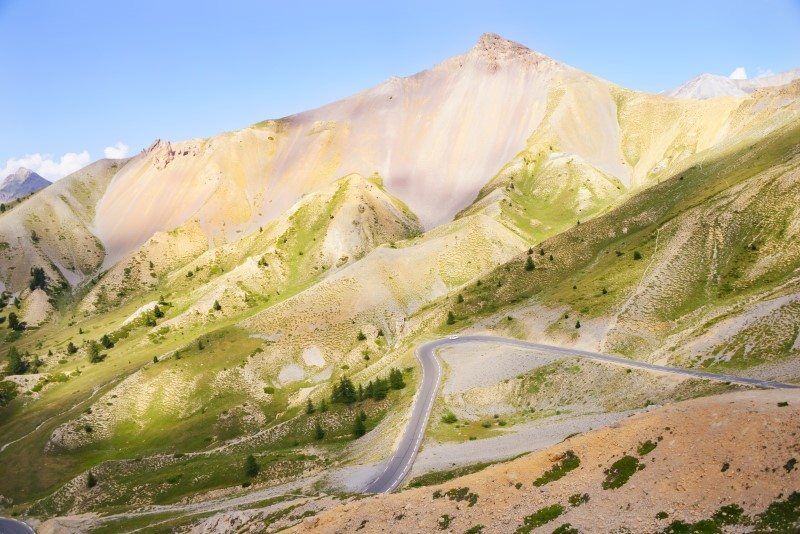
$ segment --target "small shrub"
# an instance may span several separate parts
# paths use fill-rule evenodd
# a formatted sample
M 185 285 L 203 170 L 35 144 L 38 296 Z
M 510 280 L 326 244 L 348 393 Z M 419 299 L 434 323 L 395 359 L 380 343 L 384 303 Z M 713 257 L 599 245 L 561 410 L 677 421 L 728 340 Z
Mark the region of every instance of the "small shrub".
M 642 457 L 648 454 L 654 450 L 657 446 L 657 442 L 655 442 L 648 440 L 638 445 L 637 452 L 640 457 Z
M 529 534 L 532 530 L 552 521 L 561 515 L 564 511 L 564 507 L 559 504 L 555 504 L 541 508 L 532 514 L 525 517 L 524 516 L 523 523 L 516 531 L 517 534 Z
M 668 517 L 668 513 L 664 511 L 661 511 L 656 514 L 656 519 L 661 520 L 665 519 Z
M 580 458 L 571 450 L 567 450 L 563 458 L 544 473 L 533 482 L 534 486 L 540 487 L 563 477 L 569 472 L 577 468 L 580 464 Z
M 730 464 L 727 462 L 722 463 L 721 472 L 725 472 L 730 468 Z
M 448 311 L 446 322 L 447 325 L 451 325 L 455 324 L 455 317 L 452 311 Z
M 87 488 L 92 488 L 96 486 L 97 484 L 97 480 L 95 476 L 92 472 L 93 471 L 89 471 L 87 474 L 86 479 L 86 484 Z
M 605 471 L 606 477 L 602 484 L 603 489 L 616 489 L 622 487 L 631 477 L 637 471 L 646 467 L 634 457 L 626 455 L 612 464 L 610 468 Z
M 572 495 L 568 499 L 568 501 L 571 506 L 576 507 L 586 503 L 590 500 L 588 493 L 577 493 Z
M 439 531 L 440 530 L 446 530 L 450 525 L 454 517 L 447 514 L 443 514 L 437 521 Z
M 553 530 L 553 534 L 580 534 L 580 531 L 572 526 L 570 523 L 565 523 Z
M 642 255 L 637 249 L 633 254 L 633 259 L 636 260 L 640 260 L 642 259 Z
M 449 411 L 442 415 L 441 420 L 443 423 L 450 424 L 456 423 L 458 420 L 456 416 L 450 411 Z
M 357 340 L 359 341 L 363 341 L 367 339 L 365 333 L 364 335 L 363 331 L 359 331 L 357 335 Z
M 781 401 L 783 402 L 778 402 L 777 405 L 779 407 L 787 407 L 789 403 L 786 401 Z
M 783 466 L 787 473 L 791 472 L 795 467 L 797 463 L 797 462 L 796 458 L 791 458 Z

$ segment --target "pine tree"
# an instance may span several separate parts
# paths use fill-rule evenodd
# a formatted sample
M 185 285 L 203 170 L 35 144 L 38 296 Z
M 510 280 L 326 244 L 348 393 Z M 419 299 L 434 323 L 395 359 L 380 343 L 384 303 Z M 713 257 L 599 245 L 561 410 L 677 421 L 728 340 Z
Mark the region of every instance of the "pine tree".
M 32 291 L 38 289 L 46 290 L 46 276 L 43 268 L 39 267 L 32 267 L 30 272 L 31 276 L 31 280 L 29 284 L 29 287 Z
M 97 484 L 97 480 L 95 476 L 92 471 L 87 472 L 86 483 L 87 488 L 92 488 L 96 486 Z
M 203 351 L 204 349 L 204 345 L 202 340 L 198 340 L 198 349 L 199 351 Z
M 325 399 L 323 399 L 320 401 L 319 410 L 322 413 L 324 413 L 328 411 L 328 408 L 327 403 Z
M 103 346 L 104 348 L 109 349 L 113 348 L 115 344 L 114 343 L 107 334 L 104 334 L 101 339 L 100 342 Z
M 7 355 L 9 361 L 8 368 L 9 373 L 13 375 L 20 375 L 26 373 L 29 368 L 29 363 L 23 358 L 21 354 L 15 346 L 12 346 Z
M 215 300 L 213 306 L 213 310 L 216 311 L 220 311 L 222 308 L 218 300 Z
M 246 458 L 244 467 L 245 475 L 249 477 L 254 477 L 259 474 L 260 469 L 259 465 L 252 454 L 250 454 Z
M 398 369 L 392 368 L 389 374 L 389 379 L 391 388 L 396 390 L 403 389 L 406 385 L 404 381 L 402 372 Z
M 447 325 L 451 325 L 455 324 L 455 317 L 452 311 L 448 311 L 446 322 Z
M 0 382 L 0 407 L 7 406 L 17 395 L 17 391 L 18 387 L 15 382 L 5 380 Z
M 319 421 L 317 421 L 319 420 L 315 421 L 315 439 L 318 441 L 323 439 L 325 435 L 325 432 L 321 425 Z
M 524 267 L 526 271 L 532 271 L 535 269 L 535 265 L 533 261 L 531 256 L 528 256 L 526 260 L 525 265 Z
M 101 353 L 100 346 L 96 341 L 92 340 L 89 344 L 88 350 L 88 354 L 90 363 L 100 363 L 105 359 L 105 355 Z
M 157 304 L 153 309 L 153 314 L 155 318 L 160 318 L 164 317 L 164 313 Z
M 77 353 L 78 349 L 71 340 L 70 342 L 68 342 L 66 350 L 67 350 L 67 354 L 71 355 Z
M 331 400 L 335 403 L 350 404 L 354 403 L 357 399 L 357 392 L 351 380 L 344 375 L 340 380 L 339 384 L 334 386 Z
M 15 312 L 11 312 L 8 316 L 8 325 L 10 329 L 18 331 L 24 329 L 19 321 L 17 314 Z
M 389 389 L 389 380 L 377 378 L 375 382 L 374 395 L 374 400 L 381 400 L 385 399 L 388 393 Z
M 579 320 L 577 320 L 575 326 L 576 329 L 579 329 L 581 326 L 581 324 Z
M 310 397 L 307 401 L 306 410 L 305 410 L 307 415 L 311 415 L 315 412 L 315 408 L 313 403 Z
M 362 341 L 366 340 L 366 335 L 362 332 L 364 331 L 359 331 L 357 338 L 358 341 Z
M 457 303 L 463 303 L 464 301 L 463 295 L 461 294 L 459 294 L 457 298 Z
M 353 429 L 353 435 L 356 439 L 362 437 L 366 432 L 366 428 L 364 420 L 360 415 L 364 413 L 362 410 L 361 414 L 357 415 L 354 422 Z

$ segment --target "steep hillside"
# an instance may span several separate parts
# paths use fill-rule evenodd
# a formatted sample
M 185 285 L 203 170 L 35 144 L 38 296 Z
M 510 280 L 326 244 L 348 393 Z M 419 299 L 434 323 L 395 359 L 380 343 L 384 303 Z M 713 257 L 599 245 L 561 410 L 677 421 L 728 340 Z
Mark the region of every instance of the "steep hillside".
M 670 178 L 637 195 L 603 216 L 576 225 L 530 251 L 534 269 L 525 270 L 525 254 L 495 271 L 492 276 L 462 292 L 464 302 L 447 305 L 458 316 L 470 321 L 474 314 L 487 315 L 512 312 L 536 327 L 536 337 L 558 343 L 576 344 L 647 359 L 714 368 L 760 366 L 764 375 L 800 378 L 797 362 L 800 318 L 797 311 L 799 251 L 797 235 L 800 152 L 800 131 L 795 121 L 759 143 L 741 143 L 694 162 Z
M 795 437 L 800 394 L 773 391 L 731 394 L 690 401 L 632 417 L 612 427 L 573 437 L 548 449 L 441 484 L 355 501 L 303 520 L 291 532 L 436 532 L 559 532 L 743 532 L 790 532 L 800 524 L 800 470 L 795 466 L 800 452 Z M 262 518 L 257 513 L 245 515 L 243 525 L 254 525 Z
M 529 162 L 542 161 L 543 156 L 577 158 L 591 180 L 598 174 L 621 183 L 621 190 L 649 186 L 655 174 L 748 128 L 766 130 L 778 124 L 788 111 L 767 105 L 759 116 L 746 117 L 737 111 L 745 104 L 735 98 L 722 102 L 684 102 L 625 90 L 495 35 L 485 34 L 470 51 L 408 78 L 393 78 L 373 88 L 321 108 L 209 138 L 175 143 L 159 141 L 126 164 L 98 203 L 95 229 L 107 252 L 104 264 L 107 268 L 158 233 L 169 231 L 194 219 L 213 245 L 233 241 L 274 219 L 306 193 L 320 189 L 342 176 L 355 172 L 366 177 L 376 172 L 383 177 L 387 191 L 404 201 L 428 229 L 447 221 L 471 204 L 488 180 L 523 151 Z
M 45 271 L 50 285 L 55 288 L 62 284 L 73 286 L 94 275 L 101 265 L 105 255 L 103 245 L 94 234 L 93 225 L 96 205 L 113 177 L 125 161 L 101 160 L 51 185 L 0 215 L 0 283 L 3 288 L 15 292 L 27 287 L 32 267 L 42 267 Z

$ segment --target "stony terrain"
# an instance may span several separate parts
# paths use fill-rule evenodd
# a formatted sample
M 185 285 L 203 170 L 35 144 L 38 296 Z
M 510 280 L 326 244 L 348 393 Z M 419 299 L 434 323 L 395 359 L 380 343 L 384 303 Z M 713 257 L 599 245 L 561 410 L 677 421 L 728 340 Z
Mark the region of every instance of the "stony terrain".
M 675 522 L 692 523 L 713 519 L 720 509 L 741 510 L 741 517 L 732 512 L 728 530 L 739 532 L 742 525 L 770 526 L 780 502 L 791 502 L 793 522 L 800 516 L 800 471 L 796 466 L 800 450 L 797 437 L 800 432 L 800 394 L 781 391 L 760 391 L 722 395 L 684 402 L 632 417 L 609 427 L 573 437 L 546 450 L 441 484 L 355 501 L 305 520 L 293 530 L 299 532 L 383 532 L 387 530 L 407 532 L 464 532 L 472 529 L 481 532 L 551 532 L 567 523 L 577 532 L 659 532 Z M 571 451 L 577 466 L 543 484 L 540 478 L 562 464 Z M 635 468 L 615 470 L 611 466 L 626 457 Z M 525 530 L 539 516 L 552 519 Z M 536 512 L 555 506 L 552 516 Z

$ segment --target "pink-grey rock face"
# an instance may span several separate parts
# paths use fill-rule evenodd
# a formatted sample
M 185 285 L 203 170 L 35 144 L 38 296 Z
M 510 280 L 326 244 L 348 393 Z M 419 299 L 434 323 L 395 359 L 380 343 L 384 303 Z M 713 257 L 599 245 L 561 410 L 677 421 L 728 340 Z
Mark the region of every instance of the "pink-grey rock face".
M 36 192 L 52 184 L 36 173 L 26 168 L 20 167 L 16 172 L 7 176 L 0 184 L 0 202 L 7 203 Z

